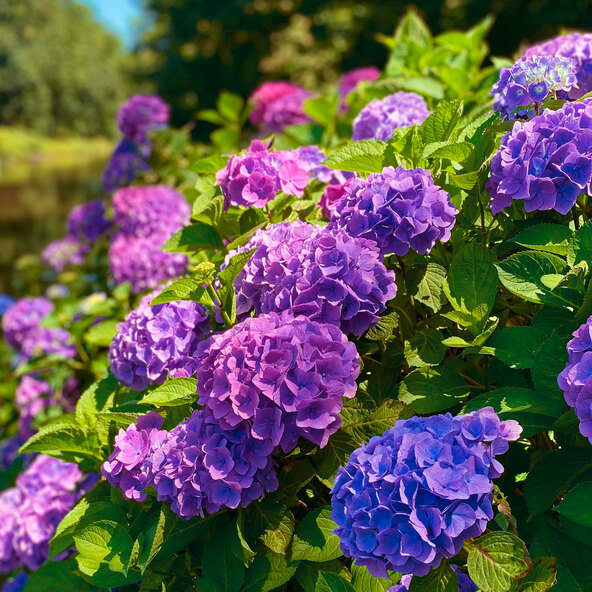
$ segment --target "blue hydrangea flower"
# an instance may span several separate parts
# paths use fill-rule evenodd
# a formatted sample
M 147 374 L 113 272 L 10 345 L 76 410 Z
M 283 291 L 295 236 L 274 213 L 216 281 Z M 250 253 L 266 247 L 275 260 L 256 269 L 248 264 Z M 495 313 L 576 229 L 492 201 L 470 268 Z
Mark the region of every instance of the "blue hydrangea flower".
M 103 188 L 106 193 L 111 193 L 119 188 L 129 185 L 137 178 L 139 174 L 151 170 L 147 160 L 151 153 L 152 148 L 150 143 L 146 142 L 140 147 L 129 140 L 125 138 L 120 141 L 112 155 L 103 173 Z
M 0 293 L 0 317 L 16 302 L 16 299 L 8 294 Z

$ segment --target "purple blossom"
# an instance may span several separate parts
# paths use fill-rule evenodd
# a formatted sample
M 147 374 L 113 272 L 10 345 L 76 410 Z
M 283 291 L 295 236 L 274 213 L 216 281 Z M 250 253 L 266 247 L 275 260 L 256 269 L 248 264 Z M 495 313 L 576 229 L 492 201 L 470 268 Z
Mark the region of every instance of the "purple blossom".
M 161 384 L 169 376 L 191 376 L 195 373 L 197 365 L 194 356 L 199 341 L 209 333 L 209 316 L 203 304 L 191 301 L 178 301 L 153 306 L 149 303 L 163 288 L 144 297 L 138 307 L 129 314 L 124 322 L 120 324 L 109 351 L 111 370 L 120 382 L 135 390 L 142 390 L 150 384 Z
M 450 195 L 434 183 L 430 171 L 419 168 L 408 170 L 401 168 L 385 167 L 381 174 L 370 174 L 367 179 L 353 179 L 345 186 L 345 195 L 337 204 L 331 218 L 329 228 L 340 228 L 352 236 L 373 240 L 383 254 L 406 255 L 410 248 L 421 254 L 428 254 L 438 240 L 445 242 L 449 240 L 458 210 L 450 203 Z
M 259 140 L 254 140 L 247 153 L 242 156 L 231 155 L 227 165 L 216 174 L 217 183 L 220 187 L 225 198 L 225 208 L 231 205 L 242 206 L 251 206 L 261 208 L 274 198 L 280 190 L 291 195 L 301 197 L 305 188 L 309 181 L 308 166 L 300 162 L 297 151 L 283 151 L 271 152 L 265 144 Z
M 140 144 L 146 140 L 149 131 L 165 127 L 170 122 L 170 106 L 157 95 L 134 95 L 121 106 L 117 118 L 118 126 L 124 137 L 137 144 Z
M 343 184 L 333 185 L 328 185 L 321 196 L 318 204 L 321 209 L 322 215 L 326 218 L 331 218 L 332 215 L 336 208 L 338 203 L 346 193 L 346 188 L 347 182 Z
M 382 99 L 374 99 L 360 111 L 353 122 L 353 140 L 374 139 L 386 141 L 393 137 L 395 129 L 423 123 L 430 113 L 427 104 L 423 98 L 415 93 L 399 91 Z
M 271 81 L 263 84 L 254 91 L 247 102 L 254 106 L 248 118 L 251 124 L 269 131 L 280 132 L 288 125 L 298 125 L 308 123 L 310 119 L 303 109 L 303 104 L 313 94 L 298 86 L 284 81 Z
M 90 248 L 74 236 L 66 236 L 53 242 L 46 246 L 42 253 L 42 258 L 44 262 L 56 272 L 60 274 L 68 265 L 78 266 L 82 265 Z
M 565 369 L 558 375 L 558 384 L 563 391 L 566 402 L 573 408 L 580 422 L 580 432 L 592 442 L 592 316 L 573 333 L 573 338 L 567 345 L 569 360 Z
M 256 249 L 251 259 L 239 274 L 234 282 L 237 298 L 237 312 L 239 319 L 245 319 L 253 309 L 258 313 L 280 312 L 291 309 L 295 315 L 305 315 L 311 320 L 338 325 L 345 333 L 360 335 L 380 320 L 378 315 L 386 309 L 385 303 L 396 295 L 395 274 L 384 266 L 382 256 L 372 241 L 351 237 L 341 230 L 319 227 L 297 221 L 280 223 L 259 231 L 242 247 L 228 254 L 225 265 L 235 253 Z
M 41 297 L 35 298 L 23 298 L 19 300 L 8 309 L 2 316 L 2 327 L 6 341 L 11 346 L 16 349 L 20 349 L 24 340 L 30 332 L 38 327 L 42 319 L 51 313 L 54 309 L 54 305 L 48 300 Z
M 359 84 L 364 81 L 371 82 L 375 81 L 380 75 L 380 70 L 375 66 L 367 66 L 354 69 L 343 74 L 339 81 L 339 94 L 341 98 L 341 111 L 345 112 L 349 109 L 345 100 L 350 93 L 354 91 Z
M 309 145 L 300 147 L 294 151 L 298 156 L 300 162 L 303 166 L 310 174 L 314 178 L 323 183 L 327 183 L 331 185 L 337 185 L 344 184 L 347 180 L 356 176 L 356 173 L 331 169 L 322 165 L 327 156 L 315 145 Z
M 20 571 L 19 573 L 9 580 L 6 580 L 0 592 L 22 592 L 27 583 L 29 577 L 27 571 Z
M 531 47 L 525 52 L 524 57 L 541 56 L 559 56 L 572 59 L 576 64 L 577 85 L 565 92 L 561 91 L 558 92 L 558 98 L 565 100 L 575 100 L 592 91 L 592 33 L 587 33 L 583 34 L 579 33 L 573 33 L 566 35 L 561 35 Z
M 389 588 L 387 592 L 408 592 L 408 589 L 411 583 L 412 575 L 408 574 L 402 576 L 399 581 L 399 583 Z
M 533 115 L 540 104 L 550 95 L 556 96 L 559 91 L 568 92 L 576 85 L 576 62 L 568 58 L 548 56 L 536 56 L 521 59 L 510 68 L 501 68 L 499 81 L 494 85 L 491 93 L 494 98 L 493 109 L 499 111 L 502 119 L 528 118 Z
M 109 263 L 112 275 L 116 284 L 131 282 L 132 293 L 137 294 L 147 289 L 153 289 L 165 280 L 177 277 L 187 271 L 188 259 L 186 255 L 179 253 L 167 253 L 162 251 L 161 247 L 169 237 L 165 235 L 140 238 L 118 232 L 113 236 L 109 251 Z
M 457 566 L 453 564 L 450 565 L 457 575 L 458 579 L 458 592 L 477 592 L 478 588 L 467 574 L 459 570 Z M 408 592 L 413 576 L 409 574 L 401 577 L 400 583 L 389 588 L 388 592 Z
M 492 159 L 490 177 L 486 184 L 486 189 L 492 198 L 491 209 L 494 215 L 511 205 L 513 199 L 523 201 L 526 212 L 553 209 L 565 215 L 573 206 L 580 193 L 592 193 L 592 100 L 582 102 L 566 103 L 557 111 L 547 110 L 528 121 L 516 121 L 511 131 L 502 137 L 501 146 Z
M 110 159 L 103 173 L 103 188 L 106 193 L 111 193 L 119 188 L 129 185 L 137 178 L 139 174 L 151 170 L 147 160 L 151 153 L 152 148 L 150 142 L 144 142 L 140 147 L 124 137 L 117 146 Z
M 8 294 L 0 293 L 0 316 L 3 316 L 6 311 L 16 302 L 16 299 Z
M 240 425 L 244 426 L 255 440 L 271 441 L 274 448 L 280 446 L 287 453 L 294 450 L 300 435 L 322 447 L 327 443 L 328 439 L 341 425 L 339 414 L 342 408 L 342 399 L 355 397 L 356 387 L 355 380 L 360 370 L 356 348 L 336 326 L 312 321 L 304 317 L 295 317 L 291 311 L 285 311 L 280 315 L 272 313 L 250 318 L 220 334 L 215 334 L 199 345 L 196 353 L 199 403 L 210 411 L 223 430 L 231 430 Z
M 106 232 L 111 227 L 111 222 L 105 218 L 105 206 L 103 202 L 99 200 L 93 200 L 86 203 L 74 207 L 70 212 L 68 219 L 68 233 L 69 235 L 89 244 L 94 244 L 100 236 Z
M 25 471 L 18 476 L 15 487 L 3 491 L 0 495 L 0 572 L 8 573 L 22 566 L 34 571 L 49 558 L 49 542 L 59 523 L 79 498 L 97 480 L 91 474 L 85 479 L 76 465 L 41 455 L 39 455 Z
M 75 346 L 71 344 L 71 335 L 67 330 L 58 328 L 37 328 L 29 332 L 22 343 L 21 352 L 24 357 L 29 358 L 53 354 L 58 355 L 64 358 L 72 358 L 76 356 L 77 351 Z
M 444 557 L 451 558 L 459 552 L 465 540 L 482 534 L 493 515 L 493 479 L 502 475 L 503 467 L 494 457 L 508 451 L 508 441 L 517 439 L 523 429 L 513 420 L 501 421 L 492 408 L 488 407 L 473 413 L 454 417 L 450 414 L 400 420 L 381 436 L 377 436 L 351 454 L 349 463 L 338 471 L 332 493 L 332 518 L 338 526 L 335 532 L 339 535 L 342 551 L 377 577 L 386 577 L 389 569 L 403 574 L 426 575 L 432 567 L 438 567 Z

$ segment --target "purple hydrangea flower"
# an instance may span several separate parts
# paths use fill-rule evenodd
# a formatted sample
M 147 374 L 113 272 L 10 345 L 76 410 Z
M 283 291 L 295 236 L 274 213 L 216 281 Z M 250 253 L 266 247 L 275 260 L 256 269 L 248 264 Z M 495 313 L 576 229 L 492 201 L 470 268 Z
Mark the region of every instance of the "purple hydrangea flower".
M 523 58 L 518 61 L 510 68 L 502 68 L 500 72 L 500 80 L 494 84 L 491 94 L 494 98 L 493 109 L 498 111 L 503 119 L 528 118 L 533 115 L 543 101 L 551 95 L 556 96 L 559 91 L 568 92 L 577 84 L 576 75 L 576 62 L 568 58 L 549 56 L 534 56 L 527 58 Z
M 74 236 L 66 236 L 53 242 L 46 246 L 42 253 L 42 260 L 57 273 L 61 272 L 69 265 L 79 266 L 84 263 L 85 257 L 90 248 Z
M 163 185 L 155 185 L 151 186 L 138 186 L 119 189 L 113 196 L 114 221 L 126 235 L 138 237 L 166 236 L 166 239 L 189 223 L 191 208 L 184 196 L 171 187 Z
M 28 579 L 28 573 L 24 571 L 20 571 L 19 573 L 9 580 L 5 581 L 5 582 L 0 592 L 22 592 L 27 583 Z
M 430 113 L 426 102 L 422 97 L 412 92 L 399 91 L 382 99 L 374 99 L 360 111 L 353 122 L 353 140 L 374 139 L 386 141 L 393 137 L 395 129 L 423 123 Z
M 465 540 L 482 534 L 492 516 L 493 479 L 501 475 L 503 467 L 494 457 L 508 451 L 508 441 L 518 439 L 522 428 L 513 420 L 501 421 L 492 408 L 488 407 L 473 413 L 454 417 L 450 414 L 400 420 L 382 435 L 374 437 L 365 445 L 353 452 L 347 465 L 338 471 L 332 493 L 332 519 L 336 522 L 342 550 L 346 556 L 354 558 L 358 565 L 365 565 L 375 577 L 386 577 L 389 570 L 422 576 L 441 563 L 444 557 L 451 558 L 459 552 Z
M 111 222 L 105 218 L 105 206 L 103 202 L 99 200 L 94 200 L 74 207 L 70 212 L 68 219 L 68 233 L 69 235 L 89 244 L 94 244 L 100 236 L 106 232 L 111 227 Z
M 253 309 L 258 313 L 280 312 L 290 309 L 297 315 L 304 315 L 313 320 L 335 324 L 344 332 L 360 335 L 378 322 L 379 316 L 386 308 L 385 303 L 396 295 L 395 274 L 384 266 L 382 256 L 374 242 L 352 237 L 339 229 L 329 229 L 300 222 L 283 222 L 259 231 L 242 247 L 228 254 L 226 264 L 235 253 L 256 249 L 251 259 L 240 272 L 234 283 L 237 296 L 237 312 L 239 319 L 245 319 Z
M 129 185 L 137 178 L 139 174 L 151 170 L 147 160 L 151 153 L 151 144 L 145 141 L 141 149 L 128 139 L 124 138 L 117 146 L 110 159 L 103 173 L 103 188 L 106 193 L 111 193 L 119 188 Z
M 345 195 L 335 207 L 329 227 L 342 229 L 352 236 L 373 240 L 383 254 L 406 255 L 410 248 L 421 254 L 428 254 L 438 240 L 448 242 L 458 211 L 450 202 L 450 195 L 434 183 L 430 171 L 419 168 L 408 170 L 401 168 L 386 167 L 380 174 L 370 174 L 367 179 L 353 179 L 346 186 Z
M 157 95 L 134 95 L 121 106 L 117 116 L 118 126 L 124 137 L 137 144 L 140 144 L 146 140 L 148 132 L 152 130 L 165 127 L 170 122 L 170 106 Z
M 4 315 L 4 314 L 16 301 L 16 299 L 8 294 L 0 293 L 0 316 Z
M 153 306 L 149 303 L 159 293 L 160 289 L 144 297 L 138 307 L 129 314 L 124 322 L 120 324 L 109 351 L 111 370 L 120 382 L 135 390 L 142 390 L 150 384 L 161 384 L 169 376 L 191 376 L 195 373 L 197 365 L 194 356 L 199 341 L 209 333 L 209 316 L 203 304 L 191 301 L 178 301 Z
M 200 343 L 196 352 L 199 403 L 210 411 L 223 429 L 231 430 L 239 425 L 247 425 L 251 435 L 258 440 L 271 440 L 274 447 L 281 446 L 285 453 L 294 450 L 300 435 L 322 447 L 327 443 L 328 439 L 341 425 L 342 397 L 351 398 L 356 394 L 356 379 L 360 370 L 356 348 L 336 326 L 312 321 L 304 317 L 295 317 L 289 309 L 280 315 L 272 313 L 249 319 Z
M 338 203 L 346 193 L 347 182 L 343 184 L 328 185 L 321 196 L 318 205 L 321 209 L 322 215 L 327 218 L 331 218 L 332 215 L 336 208 Z
M 547 110 L 528 121 L 516 121 L 511 131 L 502 137 L 501 146 L 492 159 L 490 177 L 486 184 L 486 189 L 492 198 L 491 209 L 494 215 L 510 205 L 513 200 L 522 200 L 527 212 L 553 209 L 564 215 L 572 208 L 580 193 L 592 193 L 592 100 L 582 102 L 566 103 L 557 111 Z
M 303 104 L 313 94 L 298 86 L 284 81 L 271 81 L 263 84 L 254 91 L 247 102 L 254 106 L 248 118 L 251 124 L 269 131 L 280 132 L 288 125 L 298 125 L 308 123 L 310 119 L 303 109 Z
M 77 351 L 75 346 L 71 344 L 71 335 L 67 330 L 58 328 L 38 328 L 29 332 L 22 343 L 21 352 L 24 357 L 29 358 L 53 354 L 66 358 L 72 358 L 76 356 Z
M 573 339 L 566 345 L 569 356 L 569 361 L 565 369 L 558 375 L 558 384 L 563 391 L 566 402 L 573 408 L 580 422 L 580 432 L 592 442 L 592 316 L 573 333 Z
M 247 153 L 242 156 L 231 155 L 227 165 L 216 174 L 217 183 L 220 187 L 225 198 L 225 208 L 231 205 L 242 206 L 251 206 L 261 208 L 274 198 L 280 190 L 288 194 L 301 197 L 309 181 L 308 166 L 300 162 L 297 151 L 282 151 L 270 152 L 265 144 L 259 140 L 254 140 Z
M 34 571 L 49 558 L 49 541 L 53 535 L 58 524 L 73 506 L 80 496 L 96 482 L 95 476 L 90 475 L 85 479 L 76 465 L 41 455 L 39 455 L 25 471 L 18 476 L 15 487 L 3 491 L 0 495 L 0 573 L 7 573 L 23 566 Z
M 8 309 L 2 317 L 2 327 L 6 341 L 11 346 L 16 349 L 20 349 L 25 338 L 31 331 L 39 327 L 40 321 L 54 310 L 54 305 L 48 300 L 41 297 L 36 298 L 24 298 L 19 300 Z
M 294 151 L 297 155 L 304 168 L 309 172 L 311 176 L 323 183 L 327 183 L 331 185 L 338 185 L 343 184 L 349 179 L 357 176 L 356 173 L 331 169 L 322 165 L 323 161 L 326 159 L 326 155 L 315 145 L 309 145 L 300 147 Z
M 350 93 L 354 91 L 359 84 L 364 81 L 371 82 L 375 81 L 380 75 L 380 70 L 375 66 L 367 66 L 354 69 L 343 74 L 340 79 L 338 89 L 341 100 L 341 111 L 345 112 L 349 109 L 345 100 Z
M 187 272 L 188 259 L 186 255 L 181 253 L 167 253 L 162 251 L 161 247 L 169 237 L 156 236 L 140 238 L 117 232 L 113 237 L 109 250 L 109 263 L 112 275 L 116 284 L 131 282 L 132 293 L 137 294 L 147 289 L 153 289 L 164 281 L 178 276 Z
M 558 91 L 558 98 L 565 100 L 575 100 L 592 91 L 592 33 L 574 33 L 566 35 L 561 35 L 531 47 L 525 52 L 524 57 L 541 56 L 560 56 L 572 59 L 576 64 L 577 85 L 572 88 L 568 91 Z
M 409 574 L 403 575 L 399 581 L 399 583 L 395 585 L 390 587 L 387 592 L 407 592 L 411 582 L 413 576 Z

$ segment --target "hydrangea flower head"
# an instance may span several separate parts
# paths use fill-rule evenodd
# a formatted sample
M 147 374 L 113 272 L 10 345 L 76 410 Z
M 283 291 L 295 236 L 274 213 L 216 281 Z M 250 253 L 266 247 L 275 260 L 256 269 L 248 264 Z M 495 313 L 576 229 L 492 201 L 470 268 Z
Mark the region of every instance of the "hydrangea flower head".
M 265 144 L 259 140 L 255 140 L 248 149 L 247 153 L 241 156 L 231 155 L 227 165 L 216 174 L 217 184 L 221 186 L 227 209 L 230 205 L 243 206 L 251 206 L 261 208 L 274 198 L 280 190 L 288 194 L 301 197 L 305 188 L 309 181 L 308 168 L 299 160 L 298 153 L 294 151 L 283 151 L 271 152 Z
M 557 111 L 547 110 L 528 121 L 516 121 L 511 131 L 502 137 L 501 145 L 491 160 L 491 173 L 485 187 L 492 198 L 491 209 L 494 215 L 510 205 L 513 200 L 522 200 L 527 212 L 552 209 L 564 215 L 572 208 L 580 193 L 592 193 L 592 101 L 587 99 L 581 102 L 566 103 Z
M 72 358 L 76 356 L 77 351 L 75 346 L 71 344 L 71 335 L 67 330 L 58 328 L 38 328 L 29 332 L 22 342 L 21 351 L 22 355 L 28 358 L 54 354 L 66 358 Z
M 120 108 L 117 117 L 118 126 L 124 137 L 137 144 L 144 142 L 149 131 L 164 127 L 170 122 L 170 106 L 157 95 L 134 95 L 124 103 Z
M 321 196 L 318 204 L 321 209 L 322 215 L 326 218 L 330 218 L 335 210 L 339 201 L 346 195 L 346 190 L 347 182 L 343 184 L 328 185 Z
M 42 260 L 57 273 L 61 272 L 69 265 L 79 266 L 84 263 L 85 257 L 90 248 L 75 237 L 69 235 L 52 242 L 46 246 L 42 253 Z
M 375 66 L 365 66 L 347 72 L 342 75 L 339 81 L 339 94 L 342 100 L 341 108 L 342 112 L 347 110 L 347 105 L 344 101 L 350 93 L 354 91 L 359 84 L 364 81 L 371 82 L 375 81 L 380 75 L 380 70 Z
M 190 301 L 178 301 L 151 306 L 150 302 L 159 293 L 160 289 L 145 296 L 138 307 L 129 314 L 124 322 L 120 323 L 109 350 L 111 370 L 118 380 L 132 389 L 142 390 L 150 384 L 161 384 L 169 376 L 192 376 L 196 370 L 195 352 L 199 341 L 209 333 L 209 316 L 205 308 L 201 303 Z
M 69 235 L 89 244 L 94 244 L 98 238 L 110 228 L 111 222 L 105 218 L 105 204 L 100 200 L 93 200 L 86 203 L 74 207 L 70 212 L 68 219 L 68 233 Z
M 16 349 L 20 349 L 25 338 L 31 331 L 39 327 L 41 320 L 51 313 L 54 309 L 54 305 L 47 299 L 40 297 L 34 298 L 23 298 L 19 300 L 8 309 L 2 316 L 2 327 L 7 343 Z
M 383 254 L 406 255 L 410 248 L 421 254 L 428 254 L 438 239 L 443 242 L 448 242 L 458 211 L 450 202 L 450 195 L 434 183 L 430 171 L 419 168 L 410 170 L 399 168 L 387 167 L 379 174 L 370 174 L 367 179 L 353 179 L 345 186 L 345 195 L 337 204 L 331 218 L 330 228 L 340 228 L 352 236 L 368 239 L 376 243 Z
M 575 100 L 592 91 L 592 33 L 574 33 L 565 35 L 561 35 L 531 47 L 525 52 L 524 57 L 543 56 L 559 56 L 573 60 L 576 65 L 577 84 L 569 90 L 562 90 L 557 93 L 558 98 L 564 100 Z
M 313 94 L 296 85 L 283 81 L 270 81 L 263 84 L 254 91 L 247 102 L 254 106 L 248 118 L 252 125 L 271 131 L 281 133 L 286 126 L 304 124 L 310 121 L 303 108 L 304 102 Z
M 395 129 L 423 123 L 430 113 L 427 104 L 423 98 L 415 93 L 399 91 L 382 99 L 374 99 L 359 112 L 353 123 L 353 140 L 374 139 L 386 141 L 393 137 Z
M 508 441 L 518 439 L 522 428 L 513 420 L 501 421 L 492 408 L 488 407 L 473 413 L 454 417 L 450 414 L 400 420 L 381 436 L 377 436 L 351 454 L 349 462 L 338 471 L 332 493 L 332 518 L 336 523 L 342 551 L 377 577 L 387 577 L 387 570 L 420 576 L 426 575 L 432 567 L 439 566 L 443 558 L 451 558 L 459 552 L 465 540 L 482 534 L 492 516 L 493 480 L 502 474 L 504 468 L 494 457 L 508 451 Z
M 573 333 L 573 338 L 567 345 L 569 360 L 564 370 L 559 374 L 558 383 L 564 394 L 565 400 L 575 411 L 580 423 L 580 432 L 592 442 L 592 316 Z
M 257 232 L 238 252 L 256 249 L 251 259 L 240 272 L 234 283 L 237 296 L 237 312 L 239 319 L 245 319 L 253 309 L 258 313 L 280 312 L 291 309 L 295 315 L 304 315 L 312 320 L 331 323 L 340 327 L 343 332 L 361 335 L 378 321 L 380 313 L 384 312 L 386 302 L 396 295 L 395 273 L 387 270 L 376 244 L 369 240 L 352 237 L 342 230 L 319 227 L 300 222 L 283 222 Z M 233 251 L 227 255 L 226 263 L 237 252 Z
M 356 348 L 336 326 L 309 320 L 305 317 L 295 317 L 289 309 L 280 315 L 273 313 L 247 319 L 223 333 L 213 335 L 207 340 L 199 344 L 196 356 L 197 364 L 199 404 L 210 410 L 223 429 L 233 429 L 240 424 L 247 426 L 252 436 L 258 440 L 270 440 L 274 447 L 281 446 L 285 453 L 294 450 L 300 435 L 322 447 L 341 424 L 340 415 L 343 397 L 352 398 L 357 390 L 355 380 L 360 371 Z
M 493 108 L 500 113 L 502 119 L 528 118 L 533 115 L 540 104 L 550 96 L 557 96 L 558 91 L 569 92 L 577 83 L 575 61 L 569 58 L 550 56 L 535 56 L 520 59 L 510 68 L 502 68 L 500 72 L 500 80 L 493 86 L 492 93 L 494 99 Z
M 138 146 L 128 139 L 124 138 L 117 146 L 110 159 L 103 173 L 103 190 L 107 193 L 111 193 L 119 188 L 129 185 L 137 178 L 139 174 L 150 170 L 150 167 L 146 159 L 145 150 L 141 150 Z M 144 147 L 148 146 L 148 156 L 150 155 L 151 149 L 150 144 L 144 143 Z

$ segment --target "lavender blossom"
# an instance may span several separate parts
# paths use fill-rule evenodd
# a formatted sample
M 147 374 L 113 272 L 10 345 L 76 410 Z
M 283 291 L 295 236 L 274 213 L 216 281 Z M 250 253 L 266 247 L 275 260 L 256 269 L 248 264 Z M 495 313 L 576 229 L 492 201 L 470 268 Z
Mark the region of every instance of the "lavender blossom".
M 41 320 L 51 313 L 54 309 L 54 305 L 48 300 L 44 298 L 38 297 L 36 298 L 23 298 L 19 300 L 8 309 L 2 317 L 2 327 L 6 341 L 11 346 L 16 349 L 20 349 L 24 340 L 31 331 L 39 327 Z
M 248 101 L 253 107 L 249 117 L 251 124 L 269 131 L 282 132 L 286 126 L 309 123 L 310 119 L 303 109 L 304 102 L 313 94 L 300 87 L 284 81 L 273 81 L 264 83 L 253 92 Z

